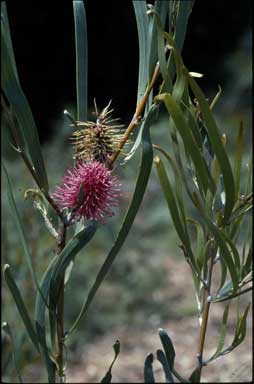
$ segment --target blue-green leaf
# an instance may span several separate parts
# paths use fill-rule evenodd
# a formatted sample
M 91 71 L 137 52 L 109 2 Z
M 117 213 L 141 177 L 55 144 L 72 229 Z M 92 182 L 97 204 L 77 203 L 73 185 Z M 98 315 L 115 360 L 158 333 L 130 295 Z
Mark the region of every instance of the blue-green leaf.
M 111 372 L 114 364 L 116 360 L 118 355 L 120 352 L 120 343 L 117 339 L 113 346 L 115 355 L 113 360 L 109 368 L 109 369 L 104 377 L 101 381 L 101 383 L 111 383 L 112 378 L 112 374 Z
M 161 327 L 159 330 L 159 336 L 161 340 L 163 347 L 166 356 L 169 369 L 171 372 L 174 367 L 175 354 L 175 350 L 172 342 L 170 338 L 166 332 Z
M 49 189 L 46 171 L 43 159 L 37 130 L 34 119 L 27 100 L 21 88 L 16 76 L 15 71 L 12 65 L 12 59 L 8 50 L 5 39 L 2 35 L 1 43 L 2 65 L 1 79 L 3 92 L 8 101 L 17 120 L 17 124 L 15 124 L 16 133 L 18 136 L 18 146 L 25 142 L 25 148 L 20 148 L 26 152 L 26 154 L 32 163 L 32 165 L 36 173 L 40 188 L 46 191 Z
M 234 206 L 235 200 L 235 184 L 232 169 L 229 160 L 228 156 L 222 143 L 220 135 L 214 118 L 209 106 L 209 104 L 200 88 L 194 79 L 189 74 L 185 67 L 183 69 L 185 74 L 188 80 L 190 86 L 199 104 L 199 106 L 208 134 L 214 152 L 218 160 L 220 168 L 222 172 L 225 189 L 226 200 L 225 204 L 224 213 L 222 224 L 226 224 L 230 216 Z
M 149 79 L 151 79 L 154 69 L 158 60 L 157 43 L 157 28 L 155 20 L 152 16 L 149 20 L 148 33 L 148 59 L 149 75 Z M 164 28 L 168 12 L 168 2 L 164 1 L 156 0 L 154 5 L 154 9 L 160 18 L 162 29 Z
M 157 358 L 160 363 L 161 363 L 164 371 L 165 377 L 165 382 L 168 383 L 174 383 L 174 380 L 172 375 L 169 369 L 166 357 L 163 351 L 159 349 L 158 351 L 157 349 Z
M 209 360 L 205 362 L 207 363 L 217 358 L 220 354 L 224 346 L 225 336 L 226 336 L 227 324 L 229 308 L 229 305 L 227 305 L 224 310 L 221 326 L 219 341 L 217 348 L 215 352 Z
M 76 62 L 76 81 L 77 103 L 77 120 L 82 121 L 86 121 L 87 119 L 88 89 L 88 54 L 87 31 L 86 14 L 84 5 L 84 1 L 73 1 L 73 5 L 75 28 L 75 40 Z
M 186 34 L 186 33 L 188 22 L 189 17 L 191 13 L 193 4 L 193 0 L 183 0 L 185 1 L 180 1 L 178 2 L 179 6 L 177 14 L 176 21 L 174 39 L 176 42 L 177 47 L 180 52 L 182 51 L 183 46 Z
M 174 122 L 176 127 L 180 134 L 182 138 L 186 152 L 190 155 L 195 166 L 196 173 L 200 180 L 203 188 L 205 193 L 208 187 L 212 191 L 214 191 L 214 184 L 207 166 L 202 156 L 191 131 L 187 125 L 186 121 L 184 117 L 183 113 L 171 94 L 162 94 L 156 97 L 158 98 L 156 99 L 164 101 L 166 107 Z
M 242 164 L 243 144 L 243 125 L 242 121 L 241 121 L 239 129 L 238 134 L 235 152 L 234 165 L 234 174 L 236 190 L 235 192 L 237 197 L 239 196 L 240 188 L 240 184 L 241 168 Z
M 19 80 L 16 65 L 14 52 L 12 43 L 11 38 L 9 23 L 7 10 L 6 6 L 6 2 L 2 2 L 1 5 L 1 16 L 2 18 L 1 22 L 1 26 L 3 34 L 3 38 L 4 38 L 6 43 L 7 49 L 9 53 L 12 67 L 16 78 L 19 84 Z
M 153 371 L 153 354 L 151 353 L 149 353 L 146 357 L 144 365 L 144 382 L 147 383 L 155 383 Z
M 157 172 L 168 207 L 170 211 L 171 217 L 178 235 L 186 250 L 187 254 L 191 261 L 194 266 L 195 264 L 195 260 L 193 255 L 189 238 L 188 233 L 185 229 L 185 225 L 182 221 L 179 212 L 175 196 L 174 197 L 173 189 L 170 182 L 168 177 L 163 163 L 161 159 L 157 155 L 154 160 L 156 167 Z
M 58 290 L 64 276 L 66 269 L 72 260 L 73 261 L 78 252 L 82 250 L 84 247 L 93 237 L 97 229 L 97 223 L 94 221 L 90 221 L 85 229 L 81 230 L 79 233 L 75 234 L 71 240 L 67 244 L 58 256 L 57 256 L 52 273 L 50 287 L 50 295 L 56 305 L 57 300 Z
M 137 102 L 137 106 L 144 95 L 146 88 L 148 84 L 148 44 L 147 40 L 148 34 L 148 19 L 146 1 L 133 1 L 133 5 L 135 13 L 137 25 L 138 32 L 139 48 L 139 72 L 138 83 Z
M 43 298 L 42 293 L 40 290 L 39 284 L 32 263 L 32 261 L 30 253 L 25 237 L 21 221 L 15 202 L 12 190 L 12 188 L 8 174 L 3 162 L 2 161 L 2 166 L 6 177 L 7 183 L 7 190 L 8 200 L 10 205 L 11 213 L 13 217 L 21 243 L 23 247 L 24 251 L 25 260 L 27 264 L 29 270 L 31 274 L 32 278 L 39 293 Z
M 20 371 L 17 360 L 17 355 L 14 341 L 11 329 L 8 323 L 6 322 L 5 321 L 2 325 L 2 330 L 6 332 L 9 337 L 11 345 L 11 349 L 14 366 L 17 374 L 19 384 L 20 383 L 22 383 L 22 379 L 21 376 Z
M 17 307 L 26 329 L 34 346 L 39 353 L 39 349 L 38 342 L 35 330 L 25 305 L 21 294 L 19 289 L 16 284 L 11 272 L 10 267 L 8 264 L 6 264 L 3 271 L 5 280 L 11 292 Z

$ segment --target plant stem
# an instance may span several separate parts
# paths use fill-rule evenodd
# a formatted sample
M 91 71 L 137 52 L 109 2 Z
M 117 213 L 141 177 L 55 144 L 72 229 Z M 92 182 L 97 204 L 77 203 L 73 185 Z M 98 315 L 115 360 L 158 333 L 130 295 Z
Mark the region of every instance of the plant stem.
M 215 249 L 213 243 L 212 243 L 210 247 L 210 257 L 208 261 L 208 263 L 207 280 L 206 278 L 207 283 L 204 287 L 203 296 L 203 303 L 202 308 L 203 306 L 202 315 L 202 319 L 199 336 L 198 347 L 198 351 L 197 355 L 199 366 L 199 383 L 200 381 L 203 365 L 203 353 L 207 327 L 210 307 L 210 302 L 208 299 L 211 293 L 212 274 L 214 262 L 215 254 L 216 254 Z
M 131 121 L 125 132 L 117 150 L 114 153 L 111 158 L 109 162 L 109 166 L 113 166 L 112 165 L 120 153 L 128 138 L 130 134 L 137 124 L 139 118 L 144 109 L 150 93 L 158 77 L 160 72 L 159 68 L 159 64 L 157 62 L 151 81 L 148 85 L 143 97 L 138 105 Z
M 56 316 L 57 320 L 56 329 L 56 355 L 55 357 L 57 365 L 57 377 L 60 383 L 64 383 L 65 379 L 64 372 L 63 351 L 64 327 L 64 275 L 60 283 L 59 291 L 56 309 Z M 57 254 L 60 254 L 65 245 L 66 239 L 66 225 L 59 221 L 58 238 L 58 243 Z

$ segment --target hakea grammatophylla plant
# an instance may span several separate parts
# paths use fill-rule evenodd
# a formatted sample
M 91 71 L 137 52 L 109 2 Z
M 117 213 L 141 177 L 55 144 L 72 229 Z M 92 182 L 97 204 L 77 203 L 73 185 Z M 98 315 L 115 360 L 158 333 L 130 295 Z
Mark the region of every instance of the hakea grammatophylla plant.
M 112 171 L 106 168 L 104 164 L 94 161 L 89 162 L 79 161 L 76 166 L 68 170 L 66 175 L 62 179 L 62 185 L 57 187 L 55 191 L 52 195 L 53 198 L 62 209 L 72 209 L 72 221 L 77 221 L 82 218 L 87 219 L 91 219 L 105 223 L 104 216 L 112 216 L 115 214 L 110 208 L 118 205 L 118 198 L 120 195 L 120 185 L 116 176 L 112 176 Z
M 117 149 L 121 140 L 122 136 L 120 128 L 124 126 L 115 123 L 120 119 L 112 119 L 112 115 L 113 109 L 109 110 L 111 102 L 99 113 L 97 107 L 96 102 L 94 99 L 96 122 L 92 122 L 88 121 L 84 122 L 77 122 L 78 129 L 73 133 L 72 138 L 75 148 L 74 160 L 95 160 L 107 164 L 109 161 L 111 156 Z

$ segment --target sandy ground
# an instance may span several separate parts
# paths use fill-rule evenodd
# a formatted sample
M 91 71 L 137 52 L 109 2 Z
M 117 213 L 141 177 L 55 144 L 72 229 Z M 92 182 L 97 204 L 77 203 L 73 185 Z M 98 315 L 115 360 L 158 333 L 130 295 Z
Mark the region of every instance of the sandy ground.
M 107 370 L 113 358 L 113 352 L 112 345 L 117 337 L 121 343 L 121 351 L 113 368 L 113 377 L 112 382 L 118 383 L 123 382 L 129 383 L 144 382 L 143 375 L 143 365 L 147 354 L 152 352 L 156 355 L 156 349 L 162 348 L 158 334 L 158 328 L 162 327 L 167 331 L 174 344 L 176 352 L 175 367 L 179 373 L 188 378 L 192 372 L 197 362 L 196 355 L 197 336 L 199 327 L 196 315 L 167 321 L 149 330 L 136 329 L 134 324 L 130 324 L 126 327 L 118 327 L 110 330 L 107 335 L 96 340 L 91 344 L 87 344 L 78 356 L 79 362 L 75 363 L 76 358 L 66 368 L 67 383 L 92 383 L 100 382 Z M 252 382 L 252 317 L 250 311 L 248 318 L 247 336 L 243 343 L 230 353 L 212 363 L 203 370 L 202 382 Z M 167 295 L 170 303 L 170 292 L 174 295 L 179 295 L 179 301 L 184 299 L 186 304 L 192 298 L 194 293 L 191 280 L 188 279 L 189 273 L 185 262 L 177 262 L 168 259 L 164 266 L 168 273 L 170 291 Z M 221 302 L 211 307 L 209 324 L 205 346 L 205 358 L 210 357 L 214 352 L 217 345 L 220 326 L 224 306 Z M 225 342 L 225 346 L 230 346 L 234 336 L 234 317 L 228 321 L 228 332 Z M 155 357 L 154 370 L 156 382 L 165 382 L 161 367 Z M 246 295 L 243 301 L 247 303 L 252 297 Z M 185 286 L 185 291 L 180 290 L 183 282 Z M 232 302 L 232 315 L 234 311 Z M 174 273 L 169 272 L 174 269 Z

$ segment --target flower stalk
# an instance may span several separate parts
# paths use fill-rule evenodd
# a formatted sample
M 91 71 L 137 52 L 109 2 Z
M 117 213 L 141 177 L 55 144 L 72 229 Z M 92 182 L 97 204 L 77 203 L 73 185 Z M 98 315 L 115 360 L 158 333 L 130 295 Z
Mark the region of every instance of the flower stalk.
M 138 121 L 144 109 L 148 99 L 150 93 L 158 77 L 160 72 L 160 68 L 158 62 L 155 67 L 153 75 L 151 81 L 148 85 L 143 97 L 137 107 L 132 119 L 123 136 L 119 144 L 119 145 L 118 149 L 114 152 L 110 159 L 109 163 L 109 167 L 113 167 L 112 166 L 114 162 L 117 158 L 121 151 L 121 150 L 127 141 L 131 133 L 137 124 Z

